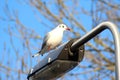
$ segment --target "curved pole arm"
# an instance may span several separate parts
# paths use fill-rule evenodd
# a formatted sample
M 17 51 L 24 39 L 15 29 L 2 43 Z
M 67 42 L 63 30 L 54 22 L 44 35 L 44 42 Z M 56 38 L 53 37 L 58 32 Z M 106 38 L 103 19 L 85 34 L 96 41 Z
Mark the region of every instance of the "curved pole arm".
M 103 22 L 97 26 L 89 32 L 82 37 L 72 44 L 71 49 L 71 51 L 75 51 L 73 50 L 87 42 L 97 35 L 98 34 L 105 30 L 105 29 L 109 29 L 111 32 L 113 36 L 115 45 L 115 50 L 116 56 L 115 54 L 116 58 L 115 56 L 116 60 L 115 58 L 116 66 L 115 65 L 116 74 L 116 80 L 120 80 L 120 34 L 118 29 L 116 25 L 111 22 L 108 21 L 104 22 Z

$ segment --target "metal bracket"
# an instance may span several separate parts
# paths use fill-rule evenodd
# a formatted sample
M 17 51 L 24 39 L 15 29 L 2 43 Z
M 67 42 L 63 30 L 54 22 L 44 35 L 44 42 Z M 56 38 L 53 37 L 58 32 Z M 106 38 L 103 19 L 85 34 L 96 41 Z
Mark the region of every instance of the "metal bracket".
M 33 68 L 31 73 L 28 76 L 28 80 L 46 80 L 53 79 L 57 78 L 61 76 L 72 69 L 77 66 L 79 62 L 83 60 L 84 54 L 84 47 L 83 45 L 78 47 L 79 48 L 76 48 L 72 53 L 70 49 L 72 44 L 78 39 L 73 39 L 71 40 L 65 44 L 64 44 L 54 51 L 50 53 L 49 54 L 46 58 L 45 56 L 45 60 L 41 61 Z

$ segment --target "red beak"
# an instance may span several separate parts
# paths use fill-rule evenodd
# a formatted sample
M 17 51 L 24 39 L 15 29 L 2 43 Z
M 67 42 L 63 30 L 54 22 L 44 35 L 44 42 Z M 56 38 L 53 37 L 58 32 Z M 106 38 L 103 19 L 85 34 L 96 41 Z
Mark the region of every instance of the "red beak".
M 67 28 L 65 29 L 70 31 L 71 29 L 67 27 Z

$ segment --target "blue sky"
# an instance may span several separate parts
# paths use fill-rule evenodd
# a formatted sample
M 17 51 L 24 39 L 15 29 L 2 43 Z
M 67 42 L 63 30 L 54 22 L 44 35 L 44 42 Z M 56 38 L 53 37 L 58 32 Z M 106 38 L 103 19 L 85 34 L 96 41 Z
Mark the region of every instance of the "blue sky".
M 17 68 L 18 69 L 20 69 L 19 64 L 21 67 L 21 63 L 20 60 L 16 63 L 15 64 L 14 60 L 17 60 L 17 57 L 15 57 L 16 55 L 12 47 L 11 48 L 10 39 L 9 41 L 10 37 L 8 34 L 10 34 L 6 31 L 10 28 L 13 28 L 13 30 L 19 36 L 20 36 L 18 32 L 14 29 L 16 27 L 17 27 L 14 22 L 15 21 L 10 21 L 8 17 L 9 15 L 9 14 L 5 13 L 8 11 L 13 16 L 17 14 L 19 19 L 23 25 L 24 24 L 27 27 L 33 29 L 36 33 L 34 34 L 36 34 L 43 38 L 46 32 L 50 31 L 55 25 L 40 14 L 33 8 L 25 3 L 29 1 L 27 1 L 23 2 L 22 0 L 16 1 L 18 0 L 1 0 L 0 3 L 0 18 L 1 18 L 5 19 L 5 21 L 3 21 L 0 19 L 0 37 L 1 35 L 0 44 L 0 53 L 5 54 L 1 56 L 0 57 L 0 63 L 4 58 L 3 65 L 6 65 L 9 63 L 7 62 L 10 57 L 10 59 L 13 59 L 13 63 L 11 60 L 11 64 L 7 65 L 9 66 L 13 68 L 16 68 L 16 64 L 18 65 Z M 90 17 L 85 15 L 86 14 L 81 13 L 81 15 L 79 15 L 80 19 L 79 19 L 80 21 L 87 31 L 87 32 L 91 30 L 92 22 Z M 19 54 L 20 52 L 22 53 L 18 55 L 20 56 L 24 56 L 23 52 L 22 41 L 14 37 L 13 36 L 15 48 L 19 50 Z M 91 7 L 91 0 L 86 1 L 82 0 L 80 0 L 80 4 L 82 4 L 78 6 L 83 7 L 85 8 L 83 9 L 90 11 Z M 38 59 L 32 59 L 32 61 L 31 63 L 29 59 L 26 59 L 26 63 L 28 63 L 27 65 L 33 64 L 32 65 L 33 67 L 36 63 L 35 61 Z M 101 35 L 106 36 L 108 35 L 104 35 L 107 33 L 109 36 L 108 38 L 112 39 L 111 34 L 109 31 L 105 31 L 101 33 L 103 34 Z M 49 5 L 49 8 L 57 14 L 57 9 L 56 11 L 55 5 Z M 27 75 L 22 74 L 21 80 L 25 80 L 25 79 Z M 9 1 L 7 2 L 8 6 L 8 9 L 5 9 L 5 1 Z M 78 71 L 79 68 L 76 67 L 75 69 L 70 72 L 74 72 Z M 0 76 L 1 77 L 4 79 L 5 75 L 3 74 L 1 74 L 3 72 L 0 72 L 1 75 Z M 70 25 L 70 23 L 65 20 L 65 25 L 66 23 L 69 27 Z M 46 26 L 40 23 L 40 22 L 44 22 L 49 26 Z M 34 46 L 36 45 L 36 47 L 41 47 L 38 45 L 34 43 L 36 42 L 33 42 Z M 4 48 L 6 45 L 7 52 L 4 52 Z M 86 78 L 84 77 L 88 78 L 89 75 L 86 76 L 84 75 L 81 77 Z M 73 4 L 70 2 L 65 4 L 70 5 Z M 80 34 L 84 35 L 85 34 L 84 32 L 80 32 Z M 36 50 L 30 50 L 34 52 L 32 53 L 33 55 L 35 51 L 36 53 Z M 63 41 L 65 42 L 67 40 L 64 36 L 64 40 Z M 85 64 L 87 63 L 83 61 L 81 64 Z M 9 58 L 7 59 L 6 60 L 6 56 L 9 56 Z M 40 21 L 37 20 L 37 18 L 40 18 Z M 42 41 L 37 40 L 37 43 Z M 34 15 L 35 14 L 39 15 L 38 16 L 38 17 Z M 15 74 L 14 72 L 11 74 Z M 16 14 L 12 13 L 15 12 Z M 78 10 L 80 9 L 78 8 L 77 8 Z M 68 34 L 66 33 L 65 33 L 66 35 Z M 88 62 L 87 64 L 89 65 Z M 8 16 L 6 16 L 7 14 Z M 77 30 L 76 28 L 75 30 Z M 75 79 L 74 77 L 73 79 Z M 46 2 L 47 4 L 47 1 Z M 5 10 L 7 11 L 4 11 Z

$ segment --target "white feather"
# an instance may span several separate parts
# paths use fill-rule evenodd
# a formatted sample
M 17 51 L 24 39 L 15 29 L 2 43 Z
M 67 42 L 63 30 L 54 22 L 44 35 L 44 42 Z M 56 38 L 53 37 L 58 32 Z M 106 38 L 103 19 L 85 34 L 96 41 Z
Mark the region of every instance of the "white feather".
M 62 41 L 63 36 L 63 32 L 66 30 L 70 30 L 66 25 L 62 24 L 59 25 L 51 31 L 47 33 L 47 34 L 44 38 L 42 47 L 40 51 L 38 51 L 40 52 L 32 56 L 35 57 L 41 54 L 45 54 L 43 53 L 50 51 L 46 48 L 50 47 L 50 49 L 53 49 L 60 45 L 60 44 Z

